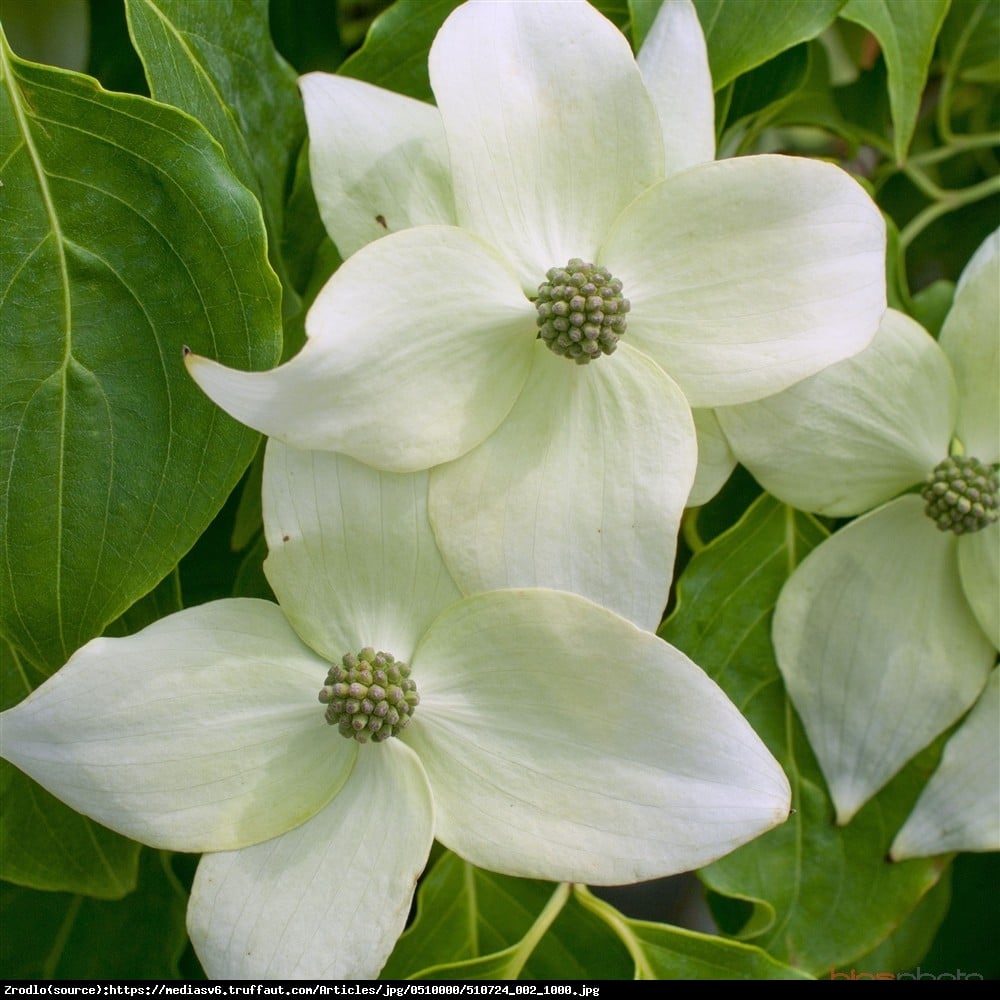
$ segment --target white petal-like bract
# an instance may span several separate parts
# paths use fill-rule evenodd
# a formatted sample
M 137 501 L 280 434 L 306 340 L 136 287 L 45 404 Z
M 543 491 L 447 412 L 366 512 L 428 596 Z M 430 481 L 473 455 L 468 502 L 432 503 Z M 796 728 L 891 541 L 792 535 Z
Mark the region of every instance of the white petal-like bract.
M 299 635 L 333 662 L 368 645 L 408 662 L 419 637 L 437 614 L 461 596 L 442 560 L 427 518 L 427 472 L 405 475 L 381 472 L 332 452 L 300 452 L 272 439 L 268 442 L 263 480 L 264 521 L 269 553 L 263 567 L 272 588 Z
M 393 471 L 414 471 L 456 458 L 481 442 L 507 415 L 527 377 L 535 334 L 535 313 L 505 263 L 471 234 L 451 227 L 427 226 L 398 232 L 368 245 L 346 260 L 320 292 L 306 318 L 307 343 L 299 354 L 273 371 L 240 372 L 190 354 L 186 361 L 194 381 L 220 406 L 241 422 L 297 448 L 339 451 L 371 465 Z
M 437 34 L 429 58 L 431 83 L 448 138 L 458 221 L 501 251 L 514 267 L 526 292 L 533 292 L 549 270 L 577 256 L 591 261 L 611 223 L 633 198 L 663 176 L 663 146 L 657 115 L 626 39 L 614 25 L 584 0 L 556 3 L 466 3 L 453 12 Z
M 424 224 L 456 224 L 446 141 L 439 111 L 430 105 L 342 75 L 314 72 L 301 77 L 300 84 L 309 130 L 310 177 L 322 221 L 344 259 L 365 245 L 392 232 Z
M 979 700 L 945 747 L 941 762 L 891 846 L 890 855 L 894 861 L 955 851 L 1000 851 L 1000 672 L 995 669 Z
M 756 402 L 715 411 L 736 455 L 764 488 L 783 501 L 798 508 L 833 516 L 850 516 L 863 513 L 921 482 L 948 453 L 957 413 L 956 390 L 947 357 L 931 336 L 917 323 L 900 312 L 888 310 L 871 345 L 858 355 L 832 366 L 778 394 Z
M 776 656 L 790 696 L 802 719 L 836 806 L 838 821 L 843 824 L 911 758 L 962 715 L 975 702 L 995 662 L 997 652 L 974 620 L 960 583 L 954 535 L 939 531 L 924 514 L 922 498 L 907 494 L 849 524 L 813 550 L 789 578 L 777 601 L 773 629 Z
M 637 61 L 645 83 L 657 111 L 664 140 L 665 168 L 667 176 L 715 158 L 715 102 L 706 44 L 694 5 L 690 0 L 664 0 L 637 56 Z
M 880 213 L 865 191 L 846 173 L 828 164 L 785 156 L 763 155 L 700 164 L 651 187 L 622 213 L 600 250 L 598 261 L 621 280 L 632 307 L 629 319 L 630 342 L 656 360 L 680 385 L 693 407 L 713 407 L 751 401 L 772 394 L 863 349 L 871 342 L 886 306 L 884 275 L 885 227 Z
M 334 743 L 317 699 L 328 665 L 300 641 L 277 606 L 262 600 L 232 599 L 186 609 L 158 621 L 131 637 L 93 639 L 32 695 L 2 715 L 2 754 L 68 805 L 115 830 L 149 845 L 180 851 L 225 850 L 258 843 L 303 823 L 333 798 L 351 773 L 357 749 L 340 738 Z
M 696 461 L 695 432 L 684 395 L 654 362 L 622 343 L 614 354 L 580 368 L 537 344 L 533 371 L 516 405 L 501 427 L 477 449 L 453 463 L 430 471 L 430 516 L 447 563 L 465 594 L 514 586 L 537 586 L 577 592 L 652 630 L 660 623 L 667 599 L 680 520 L 694 474 Z
M 403 739 L 419 752 L 435 794 L 438 840 L 479 866 L 513 875 L 597 884 L 618 884 L 701 867 L 787 819 L 791 792 L 782 769 L 734 705 L 700 668 L 664 641 L 577 595 L 541 590 L 515 590 L 476 595 L 452 607 L 434 623 L 413 658 L 423 701 Z
M 354 773 L 337 798 L 309 822 L 275 839 L 241 851 L 211 854 L 201 858 L 192 889 L 187 921 L 192 943 L 210 979 L 375 979 L 405 926 L 416 882 L 425 865 L 433 838 L 433 804 L 420 761 L 395 739 L 384 745 L 362 747 Z M 326 732 L 328 740 L 345 742 L 335 731 Z

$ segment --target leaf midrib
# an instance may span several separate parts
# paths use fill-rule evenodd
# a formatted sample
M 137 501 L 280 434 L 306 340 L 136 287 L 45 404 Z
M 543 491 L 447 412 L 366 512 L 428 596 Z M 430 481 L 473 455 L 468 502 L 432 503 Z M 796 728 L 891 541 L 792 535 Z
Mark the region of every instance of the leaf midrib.
M 56 477 L 57 506 L 55 538 L 56 544 L 55 587 L 58 635 L 64 655 L 68 654 L 65 641 L 62 600 L 62 561 L 63 529 L 62 520 L 67 409 L 67 373 L 71 352 L 72 308 L 68 270 L 63 235 L 43 164 L 30 129 L 27 108 L 31 106 L 14 82 L 14 70 L 11 60 L 13 53 L 0 30 L 0 60 L 2 64 L 4 84 L 7 88 L 18 126 L 35 173 L 40 193 L 54 238 L 63 293 L 64 331 L 65 346 L 60 374 L 59 443 Z M 13 568 L 8 563 L 8 572 L 13 574 Z

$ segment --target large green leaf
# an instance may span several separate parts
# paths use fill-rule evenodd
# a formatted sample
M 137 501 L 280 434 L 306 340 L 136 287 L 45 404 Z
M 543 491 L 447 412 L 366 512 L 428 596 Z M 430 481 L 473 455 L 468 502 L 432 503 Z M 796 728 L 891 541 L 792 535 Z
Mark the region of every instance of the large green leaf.
M 583 887 L 576 887 L 575 894 L 583 905 L 613 928 L 627 947 L 634 960 L 636 979 L 737 980 L 765 980 L 812 979 L 809 975 L 776 961 L 765 952 L 755 947 L 716 936 L 652 922 L 628 919 L 604 901 L 595 897 Z
M 259 205 L 234 177 L 221 150 L 199 124 L 183 113 L 140 97 L 106 93 L 89 78 L 20 61 L 0 38 L 0 155 L 4 225 L 0 232 L 0 343 L 4 356 L 0 420 L 0 631 L 25 659 L 50 672 L 163 578 L 215 515 L 252 456 L 259 436 L 233 422 L 198 391 L 181 364 L 183 344 L 242 369 L 269 367 L 280 350 L 279 287 L 267 261 Z
M 694 659 L 722 686 L 785 768 L 792 786 L 794 814 L 786 823 L 703 870 L 702 877 L 714 891 L 755 903 L 751 918 L 741 935 L 778 959 L 820 976 L 847 964 L 897 929 L 938 879 L 946 863 L 942 858 L 891 864 L 886 859 L 888 847 L 934 767 L 941 745 L 924 752 L 844 827 L 837 827 L 820 771 L 781 682 L 770 640 L 771 617 L 779 590 L 795 566 L 826 534 L 811 517 L 792 511 L 766 495 L 757 500 L 738 523 L 693 556 L 678 584 L 678 605 L 660 633 Z
M 178 963 L 187 941 L 184 923 L 186 896 L 169 869 L 168 855 L 147 850 L 143 855 L 138 888 L 122 902 L 105 902 L 63 893 L 45 893 L 6 885 L 0 900 L 0 921 L 5 931 L 0 937 L 0 976 L 7 980 L 47 979 L 103 980 L 168 979 L 178 978 Z
M 694 0 L 706 38 L 714 86 L 717 91 L 741 74 L 760 65 L 792 46 L 818 36 L 832 23 L 847 0 L 752 0 Z
M 893 143 L 896 160 L 901 163 L 905 158 L 915 129 L 921 101 L 937 37 L 948 10 L 950 0 L 922 0 L 918 3 L 908 0 L 850 0 L 841 13 L 843 17 L 865 27 L 879 40 L 887 66 L 890 104 L 894 129 Z
M 285 315 L 295 312 L 299 305 L 280 258 L 285 192 L 290 187 L 296 156 L 306 133 L 305 117 L 293 70 L 277 53 L 270 39 L 267 0 L 214 0 L 212 4 L 192 3 L 187 0 L 125 0 L 132 39 L 143 62 L 152 97 L 182 109 L 197 118 L 222 145 L 238 178 L 259 198 L 269 235 L 272 265 L 285 279 Z

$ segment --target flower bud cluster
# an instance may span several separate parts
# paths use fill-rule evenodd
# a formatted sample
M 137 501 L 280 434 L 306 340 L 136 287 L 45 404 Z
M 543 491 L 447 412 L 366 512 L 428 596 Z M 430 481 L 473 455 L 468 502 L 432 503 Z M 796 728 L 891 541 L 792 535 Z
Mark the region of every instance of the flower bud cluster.
M 540 284 L 535 302 L 540 337 L 553 352 L 583 364 L 603 354 L 611 354 L 616 348 L 618 340 L 624 333 L 630 304 L 622 295 L 622 282 L 612 277 L 607 269 L 574 257 L 564 268 L 551 268 L 546 274 L 546 281 Z
M 340 734 L 361 743 L 381 742 L 397 734 L 409 724 L 413 711 L 419 700 L 414 681 L 410 677 L 410 667 L 389 654 L 366 646 L 357 655 L 346 654 L 340 663 L 332 665 L 319 695 L 319 701 L 327 705 L 325 717 L 328 724 L 336 725 Z
M 998 472 L 972 457 L 952 456 L 939 463 L 928 476 L 921 495 L 926 502 L 925 513 L 934 521 L 940 530 L 950 530 L 956 534 L 976 532 L 996 522 L 1000 513 L 998 509 Z

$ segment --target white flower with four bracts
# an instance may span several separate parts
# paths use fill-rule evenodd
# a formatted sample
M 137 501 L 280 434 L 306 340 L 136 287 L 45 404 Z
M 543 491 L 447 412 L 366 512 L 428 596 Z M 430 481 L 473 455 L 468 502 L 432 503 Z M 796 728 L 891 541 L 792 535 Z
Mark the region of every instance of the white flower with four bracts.
M 997 520 L 997 464 L 1000 457 L 1000 332 L 997 293 L 1000 282 L 1000 230 L 989 237 L 964 270 L 937 342 L 911 318 L 890 309 L 869 349 L 765 401 L 717 411 L 735 453 L 769 492 L 795 507 L 836 517 L 860 516 L 815 549 L 792 574 L 778 601 L 772 633 L 779 665 L 830 788 L 840 823 L 847 822 L 909 759 L 962 716 L 979 697 L 996 662 L 1000 639 L 1000 524 Z M 963 849 L 1000 849 L 1000 755 L 996 726 L 996 682 L 988 695 L 993 703 L 976 714 L 974 741 L 963 735 L 963 807 L 958 807 L 956 782 L 941 783 L 921 807 L 930 812 L 915 820 L 895 856 Z M 954 776 L 955 755 L 950 746 L 944 758 Z
M 580 593 L 649 629 L 658 625 L 667 598 L 680 519 L 697 465 L 691 410 L 764 398 L 868 345 L 884 309 L 884 225 L 878 210 L 856 181 L 831 164 L 769 154 L 714 162 L 711 78 L 697 17 L 691 3 L 666 2 L 636 62 L 623 35 L 586 1 L 560 3 L 472 2 L 455 9 L 437 34 L 428 60 L 436 108 L 342 76 L 311 74 L 301 80 L 310 132 L 312 178 L 324 223 L 346 260 L 319 294 L 306 319 L 307 342 L 300 354 L 271 372 L 241 373 L 192 354 L 189 371 L 208 395 L 240 421 L 295 446 L 340 452 L 383 470 L 430 469 L 430 515 L 446 561 L 466 594 L 508 586 L 549 586 Z M 577 260 L 606 268 L 631 306 L 616 352 L 579 365 L 553 352 L 539 336 L 538 290 L 553 267 L 584 273 Z M 602 277 L 594 293 L 567 297 L 566 337 L 610 317 Z
M 272 440 L 268 445 L 263 486 L 268 578 L 280 603 L 234 598 L 181 611 L 128 638 L 95 638 L 32 695 L 2 715 L 2 755 L 72 807 L 119 832 L 156 847 L 202 853 L 189 904 L 188 931 L 211 978 L 369 978 L 378 974 L 403 927 L 434 837 L 472 863 L 510 875 L 599 884 L 627 883 L 702 866 L 772 827 L 788 816 L 790 789 L 779 765 L 723 692 L 689 659 L 654 635 L 577 595 L 531 588 L 461 597 L 438 552 L 426 515 L 427 474 L 383 474 L 336 454 L 298 452 Z M 395 737 L 363 744 L 327 724 L 317 694 L 369 736 L 399 698 L 379 677 L 353 679 L 365 689 L 336 692 L 330 666 L 371 647 L 407 664 L 420 701 Z

